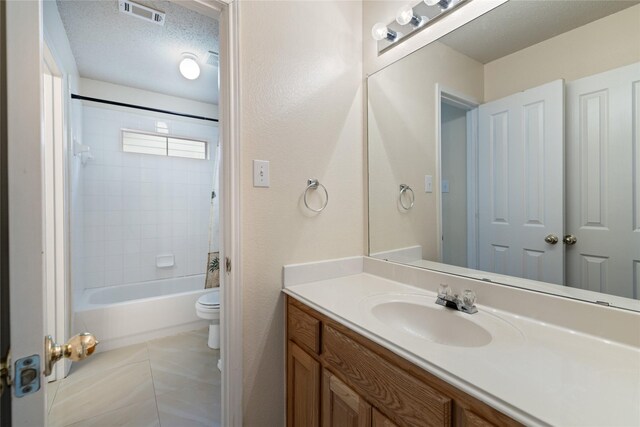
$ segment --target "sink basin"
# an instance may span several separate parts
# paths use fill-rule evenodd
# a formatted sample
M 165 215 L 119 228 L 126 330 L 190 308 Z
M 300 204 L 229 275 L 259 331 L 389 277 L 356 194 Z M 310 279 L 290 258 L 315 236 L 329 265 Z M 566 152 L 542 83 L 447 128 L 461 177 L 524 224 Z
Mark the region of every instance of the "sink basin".
M 436 298 L 430 294 L 406 293 L 390 293 L 370 296 L 360 301 L 360 312 L 372 327 L 380 332 L 382 336 L 393 341 L 408 341 L 423 340 L 445 346 L 470 348 L 490 345 L 513 345 L 523 341 L 523 334 L 509 322 L 495 314 L 482 310 L 474 314 L 467 314 L 435 304 Z
M 479 347 L 489 344 L 492 340 L 492 336 L 487 330 L 462 316 L 474 316 L 457 312 L 434 304 L 433 307 L 415 303 L 400 301 L 393 301 L 375 305 L 372 309 L 373 316 L 393 329 L 410 334 L 416 337 L 442 344 L 459 347 Z

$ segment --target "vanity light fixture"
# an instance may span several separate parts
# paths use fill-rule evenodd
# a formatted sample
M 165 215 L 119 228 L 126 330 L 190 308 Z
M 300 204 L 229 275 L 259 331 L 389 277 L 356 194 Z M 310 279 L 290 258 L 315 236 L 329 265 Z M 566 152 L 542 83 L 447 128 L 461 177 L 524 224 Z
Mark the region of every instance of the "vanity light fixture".
M 422 26 L 429 19 L 424 16 L 420 16 L 415 14 L 413 8 L 407 5 L 398 10 L 396 17 L 396 22 L 401 25 L 411 24 L 415 28 Z
M 394 20 L 386 24 L 379 22 L 374 25 L 371 32 L 373 38 L 376 42 L 376 48 L 378 55 L 395 46 L 412 36 L 434 24 L 464 4 L 472 0 L 416 0 L 417 4 L 407 4 L 398 10 Z
M 428 6 L 432 6 L 439 5 L 442 10 L 446 10 L 447 9 L 452 5 L 453 1 L 451 0 L 424 0 L 424 3 L 428 5 Z
M 200 74 L 200 67 L 197 61 L 197 57 L 193 54 L 189 53 L 183 53 L 182 58 L 179 65 L 179 70 L 183 77 L 190 80 L 194 80 L 198 78 Z
M 372 28 L 372 37 L 377 41 L 386 39 L 388 41 L 392 43 L 398 39 L 399 35 L 397 32 L 390 29 L 385 25 L 381 23 L 376 23 Z

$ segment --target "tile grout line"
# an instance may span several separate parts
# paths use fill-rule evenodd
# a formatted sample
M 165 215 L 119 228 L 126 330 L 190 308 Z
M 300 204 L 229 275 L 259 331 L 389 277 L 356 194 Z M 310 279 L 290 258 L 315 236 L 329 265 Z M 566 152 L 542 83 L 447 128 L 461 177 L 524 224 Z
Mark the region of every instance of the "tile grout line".
M 61 386 L 61 384 L 64 379 L 64 378 L 61 380 L 57 380 L 55 381 L 60 381 L 60 384 L 57 385 L 56 388 L 53 398 L 51 401 L 51 405 L 48 405 L 47 412 L 47 416 L 50 414 L 51 410 L 55 404 L 55 400 L 57 396 Z
M 154 393 L 154 400 L 156 408 L 156 413 L 158 421 L 159 426 L 162 427 L 157 399 L 157 394 L 155 386 L 155 380 L 153 370 L 151 363 L 151 358 L 149 345 L 149 341 L 145 341 L 145 345 L 147 350 L 148 359 L 150 372 L 151 373 L 152 385 Z

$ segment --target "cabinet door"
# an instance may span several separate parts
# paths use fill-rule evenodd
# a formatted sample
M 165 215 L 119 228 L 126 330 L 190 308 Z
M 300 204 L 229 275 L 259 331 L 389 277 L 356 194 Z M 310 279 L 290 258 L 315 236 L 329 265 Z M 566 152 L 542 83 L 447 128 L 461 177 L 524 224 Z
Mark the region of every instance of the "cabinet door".
M 329 371 L 325 370 L 323 377 L 322 413 L 323 427 L 371 427 L 371 406 L 362 398 L 337 378 Z
M 287 376 L 287 423 L 288 427 L 319 427 L 320 391 L 320 364 L 309 355 L 289 340 L 288 345 Z
M 380 412 L 377 409 L 373 408 L 372 413 L 372 427 L 399 427 L 394 423 L 385 416 Z

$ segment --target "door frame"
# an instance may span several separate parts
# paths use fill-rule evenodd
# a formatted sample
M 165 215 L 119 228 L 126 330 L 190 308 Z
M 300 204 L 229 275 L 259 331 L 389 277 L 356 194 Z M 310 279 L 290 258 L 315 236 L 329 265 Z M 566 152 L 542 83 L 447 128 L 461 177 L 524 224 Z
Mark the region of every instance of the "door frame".
M 54 266 L 53 271 L 46 272 L 47 280 L 51 280 L 53 286 L 52 293 L 47 293 L 47 302 L 48 308 L 53 307 L 53 313 L 48 313 L 47 324 L 53 320 L 53 325 L 46 324 L 58 342 L 66 341 L 70 336 L 72 318 L 70 270 L 70 222 L 69 211 L 70 201 L 68 185 L 69 181 L 68 157 L 69 103 L 69 94 L 67 78 L 58 63 L 55 55 L 50 48 L 45 34 L 43 42 L 43 71 L 51 76 L 53 83 L 53 129 L 54 137 L 53 150 L 49 160 L 45 153 L 44 160 L 53 170 L 54 177 L 52 185 L 54 189 L 52 211 L 46 209 L 45 220 L 47 227 L 51 227 L 53 231 L 53 248 L 52 253 Z M 67 358 L 54 366 L 52 375 L 48 377 L 48 382 L 63 379 L 71 368 L 71 363 Z M 62 206 L 59 205 L 56 196 L 61 194 L 63 201 Z
M 221 305 L 222 411 L 221 425 L 233 427 L 243 425 L 243 352 L 241 234 L 241 166 L 240 121 L 239 28 L 238 1 L 230 0 L 191 0 L 192 4 L 205 1 L 220 12 L 220 106 L 220 141 L 222 154 L 220 187 L 221 259 L 225 260 L 225 270 L 221 295 Z
M 21 42 L 6 45 L 7 80 L 7 122 L 12 125 L 7 128 L 9 199 L 8 218 L 20 218 L 9 223 L 9 255 L 10 307 L 31 306 L 35 297 L 44 303 L 43 212 L 39 208 L 43 205 L 42 164 L 43 147 L 42 110 L 42 79 L 43 35 L 42 1 L 6 2 L 6 38 Z M 205 14 L 212 13 L 220 14 L 220 98 L 222 107 L 220 113 L 222 155 L 221 182 L 221 221 L 224 225 L 221 235 L 221 253 L 233 268 L 225 273 L 221 296 L 222 380 L 222 425 L 241 426 L 243 390 L 242 371 L 242 299 L 240 188 L 238 4 L 231 0 L 188 0 L 179 3 Z M 45 319 L 45 304 L 38 310 L 11 310 L 12 353 L 15 359 L 35 354 L 43 356 L 44 336 L 23 335 L 18 325 L 31 325 L 44 331 Z M 13 398 L 11 403 L 13 423 L 17 425 L 46 425 L 46 381 L 42 379 L 42 390 L 21 398 Z
M 436 179 L 435 186 L 438 239 L 437 250 L 438 262 L 443 262 L 443 240 L 442 181 L 442 124 L 441 107 L 442 101 L 461 109 L 467 111 L 466 123 L 467 127 L 467 162 L 465 166 L 467 170 L 467 263 L 476 259 L 477 249 L 477 156 L 478 149 L 477 109 L 481 102 L 472 97 L 436 82 L 435 87 L 435 143 L 436 165 Z M 468 264 L 469 269 L 475 267 Z M 469 212 L 474 212 L 474 215 L 469 215 Z
M 221 336 L 221 404 L 222 412 L 221 425 L 233 427 L 243 425 L 243 360 L 242 307 L 241 228 L 241 168 L 240 135 L 239 38 L 238 0 L 171 0 L 182 6 L 189 8 L 199 13 L 219 19 L 220 29 L 219 75 L 220 79 L 219 140 L 221 149 L 220 178 L 219 190 L 220 196 L 220 259 L 224 261 L 225 270 L 221 280 L 220 328 Z
M 8 196 L 7 145 L 6 89 L 6 39 L 4 31 L 0 31 L 0 361 L 6 357 L 10 347 L 10 319 L 8 257 Z M 0 398 L 0 427 L 11 427 L 11 391 L 5 391 Z M 6 28 L 5 10 L 6 2 L 0 2 L 0 28 Z

